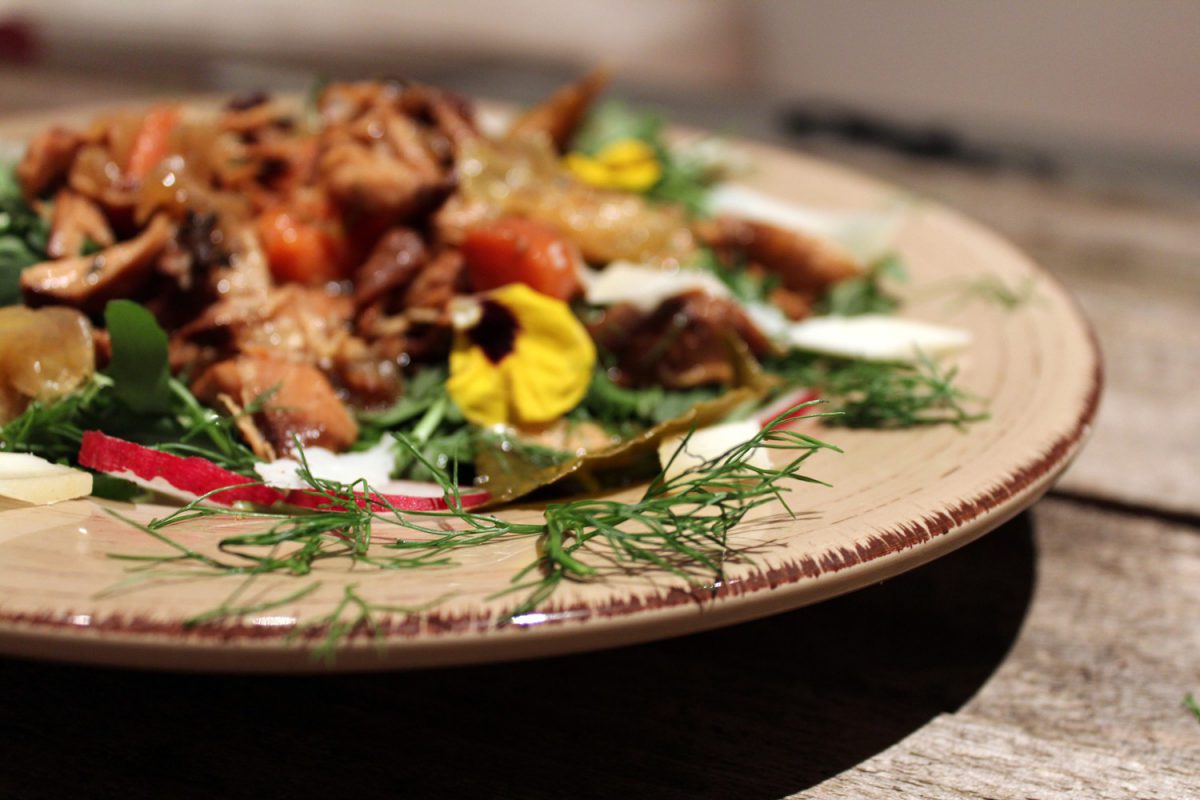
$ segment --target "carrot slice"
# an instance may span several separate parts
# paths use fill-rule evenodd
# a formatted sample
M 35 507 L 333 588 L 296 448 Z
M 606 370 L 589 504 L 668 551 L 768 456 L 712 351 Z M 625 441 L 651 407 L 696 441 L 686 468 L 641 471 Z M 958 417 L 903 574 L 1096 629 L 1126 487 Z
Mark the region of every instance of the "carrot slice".
M 525 218 L 507 217 L 470 231 L 463 242 L 462 250 L 473 285 L 478 290 L 487 290 L 513 283 L 523 283 L 543 294 L 562 300 L 569 300 L 581 290 L 579 271 L 582 260 L 577 248 L 565 237 L 552 227 Z
M 338 280 L 344 277 L 344 241 L 325 225 L 305 221 L 297 213 L 285 208 L 268 209 L 258 218 L 257 230 L 272 273 L 277 280 L 312 285 Z
M 126 169 L 127 176 L 141 180 L 168 155 L 171 134 L 177 126 L 181 117 L 180 108 L 172 105 L 164 105 L 151 108 L 147 113 L 133 141 Z

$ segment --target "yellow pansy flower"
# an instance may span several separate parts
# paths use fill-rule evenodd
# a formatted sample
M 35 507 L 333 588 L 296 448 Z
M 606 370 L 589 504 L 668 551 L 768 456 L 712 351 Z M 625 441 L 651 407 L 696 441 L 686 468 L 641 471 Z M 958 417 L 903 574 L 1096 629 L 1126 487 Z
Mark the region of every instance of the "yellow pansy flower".
M 652 187 L 661 179 L 663 170 L 654 148 L 639 139 L 627 138 L 610 143 L 593 156 L 575 152 L 567 154 L 564 160 L 567 168 L 577 177 L 588 184 L 602 188 L 639 192 L 644 192 Z
M 468 420 L 479 425 L 536 426 L 554 421 L 580 403 L 588 388 L 596 358 L 595 347 L 586 329 L 564 302 L 539 293 L 524 284 L 513 283 L 479 296 L 456 298 L 450 309 L 456 333 L 449 361 L 450 372 L 446 387 L 450 396 Z

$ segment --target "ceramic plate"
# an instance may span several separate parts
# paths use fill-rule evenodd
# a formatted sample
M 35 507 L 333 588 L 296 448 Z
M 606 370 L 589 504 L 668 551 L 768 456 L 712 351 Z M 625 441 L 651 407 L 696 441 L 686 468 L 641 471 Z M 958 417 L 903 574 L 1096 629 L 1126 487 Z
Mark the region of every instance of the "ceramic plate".
M 1034 502 L 1069 463 L 1086 436 L 1101 392 L 1101 365 L 1089 328 L 1060 286 L 1007 242 L 948 209 L 919 202 L 896 241 L 910 272 L 904 315 L 970 329 L 976 341 L 961 362 L 961 386 L 984 400 L 991 417 L 961 430 L 947 426 L 890 432 L 825 429 L 818 434 L 844 448 L 844 454 L 824 453 L 808 462 L 807 472 L 833 486 L 797 485 L 790 499 L 796 517 L 768 506 L 730 533 L 735 545 L 753 548 L 753 563 L 730 566 L 728 580 L 714 590 L 697 591 L 667 574 L 564 587 L 548 606 L 498 627 L 513 599 L 489 600 L 533 554 L 533 541 L 517 541 L 466 551 L 452 568 L 415 572 L 374 572 L 333 567 L 316 570 L 321 587 L 299 601 L 237 620 L 187 628 L 183 620 L 221 604 L 241 578 L 174 579 L 106 593 L 127 576 L 125 563 L 108 558 L 109 553 L 162 554 L 165 546 L 110 517 L 96 501 L 84 500 L 37 508 L 0 504 L 0 651 L 10 654 L 102 664 L 194 670 L 287 671 L 389 669 L 534 657 L 646 641 L 722 626 L 814 603 L 914 568 L 975 539 Z M 875 209 L 894 201 L 901 191 L 836 166 L 779 150 L 745 144 L 757 172 L 747 182 L 782 199 L 833 209 Z M 377 636 L 361 630 L 341 642 L 332 661 L 313 659 L 314 638 L 294 635 L 296 626 L 328 614 L 350 583 L 374 603 L 411 608 L 444 598 L 421 612 L 383 615 Z M 1011 310 L 966 290 L 981 279 L 1030 289 L 1030 300 Z M 178 539 L 200 550 L 248 523 L 226 520 L 174 531 Z M 281 597 L 298 588 L 294 579 L 269 576 L 259 579 L 243 602 Z M 31 119 L 0 126 L 0 138 L 19 141 L 45 122 Z M 163 513 L 163 508 L 141 506 L 123 511 L 143 520 Z

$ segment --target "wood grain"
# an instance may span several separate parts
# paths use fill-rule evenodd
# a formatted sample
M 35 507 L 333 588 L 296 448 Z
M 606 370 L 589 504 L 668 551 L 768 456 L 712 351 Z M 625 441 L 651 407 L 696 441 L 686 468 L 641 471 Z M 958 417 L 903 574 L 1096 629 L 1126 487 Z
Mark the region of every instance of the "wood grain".
M 878 756 L 800 796 L 815 798 L 893 798 L 898 791 L 920 797 L 1187 798 L 1200 794 L 1200 723 L 1180 705 L 1185 693 L 1200 691 L 1200 540 L 1197 529 L 1097 510 L 1071 502 L 1046 500 L 1033 509 L 1037 548 L 1037 578 L 1027 620 L 1009 656 L 977 695 L 957 713 L 941 717 Z

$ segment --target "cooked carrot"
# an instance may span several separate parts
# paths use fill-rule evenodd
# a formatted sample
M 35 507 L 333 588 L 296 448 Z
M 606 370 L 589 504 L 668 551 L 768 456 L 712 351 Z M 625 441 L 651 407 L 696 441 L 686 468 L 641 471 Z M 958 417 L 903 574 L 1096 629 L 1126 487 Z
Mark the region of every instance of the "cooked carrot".
M 577 248 L 565 237 L 552 227 L 524 218 L 506 217 L 484 225 L 469 232 L 462 245 L 462 250 L 474 288 L 478 290 L 488 290 L 512 283 L 523 283 L 543 294 L 562 300 L 568 300 L 579 294 L 580 287 L 579 271 L 582 261 Z
M 257 220 L 257 230 L 271 270 L 277 280 L 313 285 L 344 278 L 344 241 L 329 224 L 306 221 L 293 211 L 283 207 L 266 210 Z
M 126 175 L 141 180 L 168 155 L 170 136 L 177 126 L 181 116 L 180 108 L 172 105 L 163 105 L 151 108 L 145 116 L 134 138 L 127 165 Z

